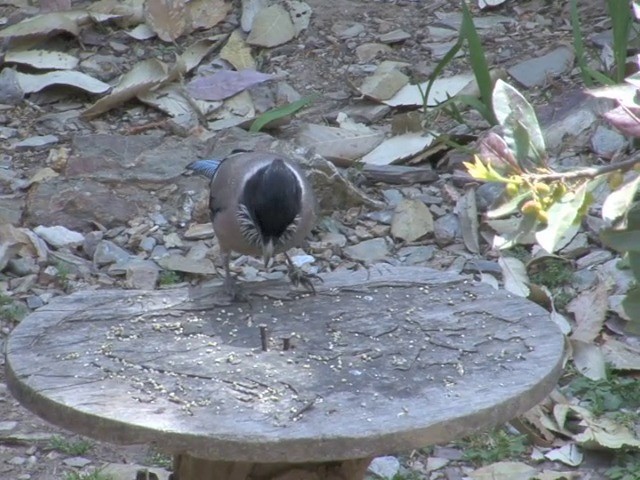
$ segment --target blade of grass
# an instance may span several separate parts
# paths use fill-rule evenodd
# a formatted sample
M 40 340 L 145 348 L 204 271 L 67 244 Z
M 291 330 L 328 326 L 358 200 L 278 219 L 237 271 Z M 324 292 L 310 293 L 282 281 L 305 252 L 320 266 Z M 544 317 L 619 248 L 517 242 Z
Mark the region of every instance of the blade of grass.
M 628 45 L 628 41 L 631 24 L 631 12 L 628 0 L 607 0 L 607 9 L 612 22 L 613 40 L 613 48 L 615 63 L 615 78 L 616 82 L 620 83 L 624 80 L 626 71 L 626 62 Z
M 577 62 L 580 69 L 582 78 L 585 86 L 589 87 L 593 86 L 593 80 L 591 75 L 589 74 L 587 65 L 586 54 L 580 24 L 580 20 L 577 5 L 577 0 L 570 0 L 570 15 L 572 30 L 573 44 Z
M 270 110 L 257 117 L 251 125 L 249 129 L 250 132 L 258 132 L 268 124 L 274 121 L 291 115 L 316 100 L 319 96 L 319 94 L 314 94 L 290 103 Z
M 493 87 L 490 72 L 483 47 L 479 36 L 475 27 L 471 13 L 464 0 L 461 2 L 463 13 L 463 18 L 461 28 L 461 36 L 465 38 L 469 49 L 469 60 L 480 91 L 480 96 L 482 103 L 486 106 L 484 114 L 486 120 L 493 125 L 497 125 L 497 121 L 491 107 L 492 103 L 492 93 Z

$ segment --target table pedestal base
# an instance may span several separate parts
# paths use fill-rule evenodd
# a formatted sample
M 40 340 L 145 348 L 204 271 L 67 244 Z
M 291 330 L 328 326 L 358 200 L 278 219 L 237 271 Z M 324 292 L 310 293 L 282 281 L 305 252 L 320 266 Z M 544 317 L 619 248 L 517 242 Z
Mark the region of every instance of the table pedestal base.
M 174 457 L 174 480 L 358 480 L 363 479 L 371 458 L 338 461 L 319 463 L 307 463 L 293 464 L 279 463 L 267 464 L 236 462 L 211 461 L 182 454 Z

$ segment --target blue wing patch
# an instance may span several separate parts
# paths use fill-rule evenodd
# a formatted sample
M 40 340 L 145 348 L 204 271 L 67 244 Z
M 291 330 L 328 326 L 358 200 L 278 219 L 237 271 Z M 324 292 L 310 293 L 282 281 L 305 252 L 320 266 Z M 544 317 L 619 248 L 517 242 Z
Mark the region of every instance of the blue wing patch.
M 193 162 L 189 164 L 186 168 L 192 170 L 197 173 L 205 176 L 209 178 L 213 178 L 219 166 L 222 161 L 215 159 L 209 159 L 207 160 L 198 160 Z

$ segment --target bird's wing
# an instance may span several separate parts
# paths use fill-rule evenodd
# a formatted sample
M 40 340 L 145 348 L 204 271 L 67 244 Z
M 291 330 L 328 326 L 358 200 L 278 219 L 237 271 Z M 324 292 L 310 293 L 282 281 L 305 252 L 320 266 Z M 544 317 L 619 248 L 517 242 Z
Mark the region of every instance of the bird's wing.
M 192 170 L 197 173 L 201 174 L 209 178 L 213 178 L 218 168 L 222 162 L 222 160 L 214 159 L 210 159 L 206 160 L 198 160 L 193 162 L 189 164 L 186 168 Z

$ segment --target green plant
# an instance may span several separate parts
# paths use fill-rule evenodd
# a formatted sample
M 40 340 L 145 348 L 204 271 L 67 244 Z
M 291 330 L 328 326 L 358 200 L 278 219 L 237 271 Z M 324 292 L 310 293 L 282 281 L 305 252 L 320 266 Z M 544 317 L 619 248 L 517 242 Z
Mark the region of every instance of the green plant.
M 21 303 L 16 301 L 11 297 L 7 295 L 0 293 L 0 316 L 5 319 L 14 323 L 18 323 L 27 315 L 29 311 L 27 307 Z
M 594 69 L 589 66 L 587 53 L 584 44 L 578 9 L 578 0 L 570 0 L 570 14 L 572 29 L 573 44 L 577 62 L 585 85 L 589 87 L 593 85 L 594 81 L 606 85 L 623 82 L 626 72 L 626 64 L 629 40 L 629 34 L 632 24 L 632 13 L 627 0 L 606 0 L 607 11 L 612 24 L 613 42 L 612 48 L 613 52 L 614 70 L 611 77 Z
M 180 283 L 183 279 L 182 273 L 171 270 L 164 270 L 160 272 L 159 278 L 159 282 L 160 286 L 165 286 Z
M 472 177 L 485 181 L 498 182 L 506 185 L 502 203 L 487 213 L 488 218 L 498 218 L 520 214 L 520 220 L 516 229 L 497 246 L 504 249 L 517 245 L 525 237 L 533 233 L 538 244 L 549 253 L 555 252 L 566 238 L 571 238 L 578 230 L 594 199 L 594 190 L 607 182 L 612 191 L 602 206 L 602 217 L 610 226 L 601 230 L 600 237 L 603 243 L 613 249 L 627 254 L 630 267 L 637 282 L 640 278 L 640 203 L 634 201 L 640 182 L 640 175 L 624 183 L 623 173 L 640 164 L 640 154 L 619 162 L 567 171 L 556 171 L 550 167 L 543 136 L 533 108 L 517 90 L 503 81 L 497 80 L 493 95 L 493 110 L 502 129 L 502 136 L 490 131 L 479 143 L 479 152 L 473 163 L 465 164 Z M 640 138 L 640 109 L 632 98 L 622 98 L 621 106 L 605 115 L 612 124 L 624 132 Z M 634 287 L 627 294 L 623 302 L 624 310 L 632 320 L 627 327 L 631 331 L 640 327 L 640 287 Z M 640 74 L 628 79 L 630 83 L 640 85 Z
M 116 480 L 113 476 L 106 474 L 102 473 L 102 469 L 96 469 L 88 473 L 74 472 L 69 472 L 65 474 L 65 480 Z
M 420 476 L 417 472 L 398 472 L 393 476 L 391 480 L 420 480 L 425 477 Z
M 487 464 L 521 456 L 527 451 L 527 440 L 526 435 L 511 435 L 502 429 L 498 429 L 492 432 L 485 433 L 468 437 L 457 444 L 464 449 L 463 455 L 465 459 L 476 464 Z
M 630 377 L 621 376 L 609 370 L 605 379 L 599 380 L 592 380 L 583 376 L 579 376 L 575 378 L 568 384 L 567 389 L 571 394 L 579 398 L 583 402 L 588 403 L 590 409 L 594 415 L 601 415 L 607 412 L 618 412 L 621 408 L 634 409 L 640 407 L 640 380 Z
M 68 439 L 64 437 L 56 435 L 49 440 L 49 448 L 69 455 L 79 456 L 87 453 L 94 445 L 89 441 L 84 439 L 74 440 Z
M 539 285 L 543 285 L 553 290 L 571 282 L 573 275 L 570 263 L 560 258 L 549 257 L 543 259 L 535 264 L 534 271 L 529 272 L 529 277 L 532 282 Z
M 424 112 L 434 105 L 427 105 L 430 92 L 435 81 L 452 61 L 460 50 L 466 45 L 468 49 L 468 57 L 480 94 L 479 99 L 470 95 L 458 95 L 436 106 L 445 110 L 451 116 L 461 122 L 462 118 L 457 108 L 456 102 L 469 106 L 479 112 L 490 124 L 495 125 L 497 120 L 492 107 L 493 82 L 483 46 L 474 24 L 472 16 L 466 2 L 462 0 L 461 5 L 463 17 L 458 38 L 454 45 L 436 66 L 430 77 L 425 90 L 422 94 Z
M 155 466 L 167 469 L 171 469 L 173 462 L 172 457 L 151 447 L 147 453 L 147 459 L 149 464 Z
M 66 291 L 70 285 L 70 278 L 71 270 L 68 264 L 59 260 L 55 265 L 57 272 L 56 276 L 60 286 Z
M 637 480 L 640 476 L 640 453 L 638 452 L 624 451 L 617 455 L 614 461 L 614 466 L 608 469 L 605 474 L 607 479 L 612 480 Z
M 317 94 L 313 94 L 282 106 L 271 109 L 258 116 L 252 123 L 249 129 L 250 132 L 259 132 L 264 128 L 281 119 L 292 115 L 299 110 L 312 103 L 320 96 Z

